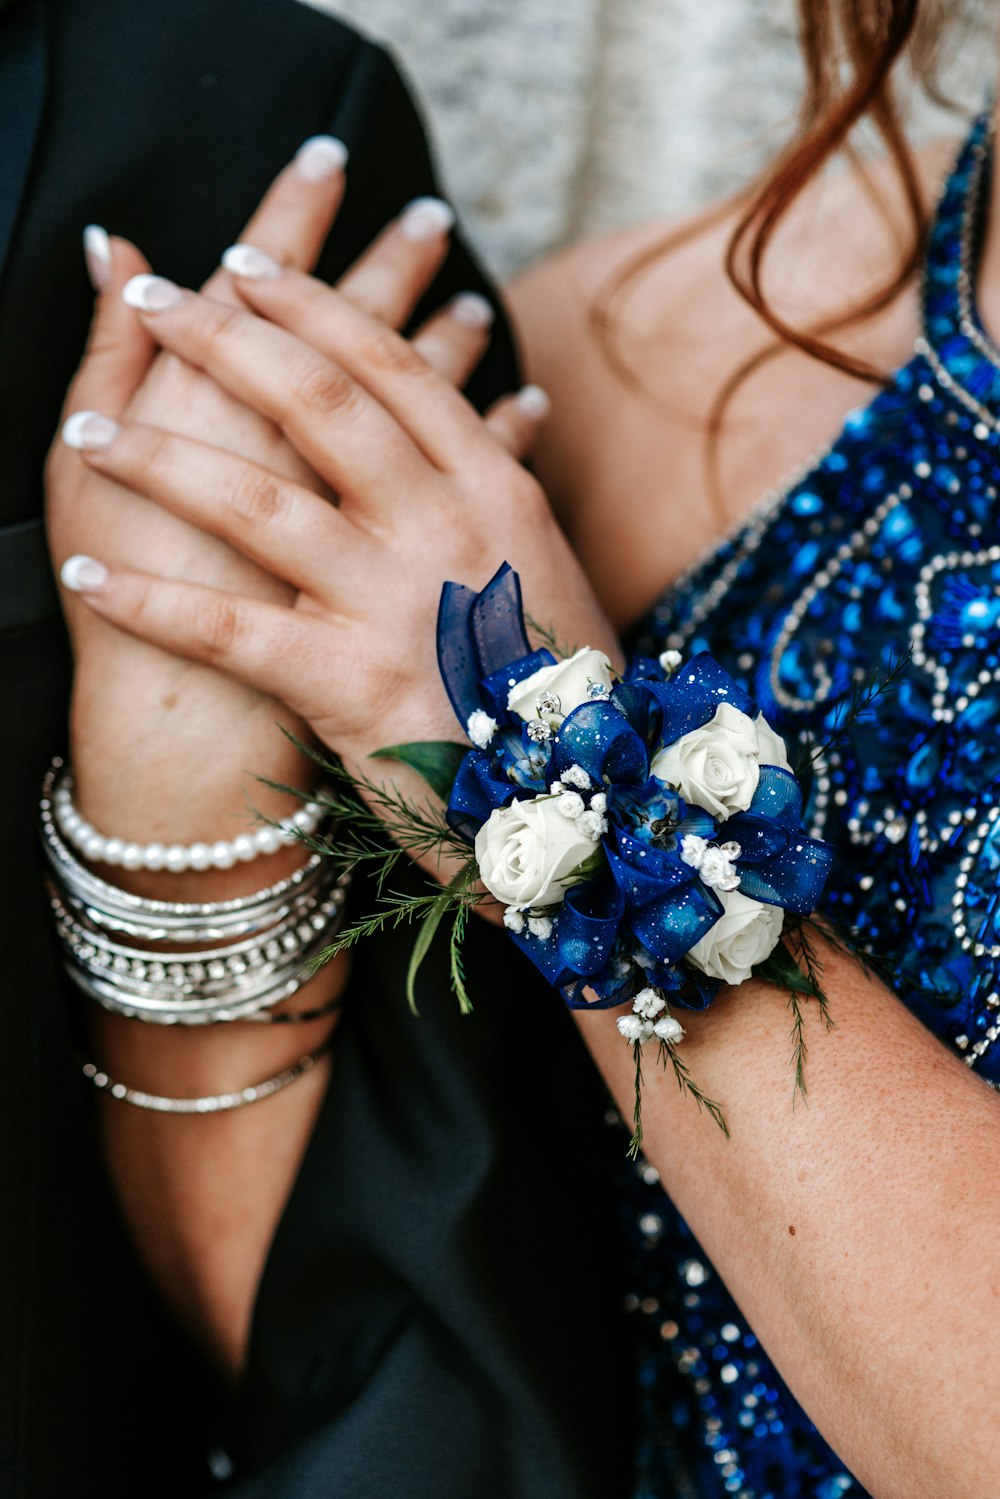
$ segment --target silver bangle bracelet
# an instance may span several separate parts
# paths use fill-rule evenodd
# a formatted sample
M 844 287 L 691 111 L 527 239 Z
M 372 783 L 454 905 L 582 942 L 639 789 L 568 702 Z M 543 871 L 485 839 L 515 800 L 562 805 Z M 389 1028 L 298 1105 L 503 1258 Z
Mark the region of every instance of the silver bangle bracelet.
M 115 1099 L 149 1111 L 182 1115 L 202 1115 L 233 1111 L 272 1096 L 286 1089 L 313 1069 L 332 1044 L 332 1038 L 328 1038 L 324 1043 L 281 1072 L 260 1082 L 232 1092 L 191 1098 L 177 1098 L 159 1095 L 133 1088 L 114 1080 L 90 1061 L 82 1064 L 82 1075 L 97 1088 Z
M 290 997 L 303 985 L 308 967 L 334 936 L 342 916 L 345 898 L 343 880 L 323 901 L 311 896 L 279 926 L 229 947 L 192 952 L 149 951 L 126 947 L 85 926 L 53 890 L 50 897 L 67 970 L 78 988 L 105 1008 L 124 1016 L 161 1024 L 208 1024 L 250 1018 Z

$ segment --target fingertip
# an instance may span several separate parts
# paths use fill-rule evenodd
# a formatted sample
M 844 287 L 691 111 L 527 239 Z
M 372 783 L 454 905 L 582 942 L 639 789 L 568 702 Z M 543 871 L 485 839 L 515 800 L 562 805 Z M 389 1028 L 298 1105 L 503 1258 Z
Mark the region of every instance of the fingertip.
M 316 182 L 343 173 L 349 158 L 348 148 L 339 138 L 328 135 L 318 135 L 309 138 L 301 145 L 292 161 L 295 169 L 301 177 L 310 182 Z
M 84 410 L 73 413 L 65 422 L 61 431 L 61 437 L 64 444 L 75 450 L 83 452 L 94 452 L 108 447 L 120 431 L 120 427 L 113 419 L 95 411 Z
M 83 554 L 78 554 L 66 559 L 60 570 L 60 580 L 67 590 L 75 593 L 84 594 L 95 592 L 104 586 L 109 576 L 108 569 L 96 559 Z
M 101 225 L 89 224 L 83 230 L 83 248 L 85 263 L 93 289 L 99 293 L 107 290 L 112 280 L 112 266 L 111 243 L 108 233 Z
M 550 415 L 552 407 L 551 399 L 545 390 L 538 385 L 530 384 L 523 387 L 515 397 L 515 404 L 519 412 L 533 422 L 542 422 Z
M 418 242 L 441 239 L 450 232 L 455 222 L 455 214 L 450 205 L 440 198 L 425 196 L 412 201 L 403 212 L 400 219 L 400 229 L 405 238 Z
M 481 331 L 485 331 L 493 325 L 496 315 L 494 307 L 487 298 L 475 292 L 463 292 L 454 297 L 449 307 L 450 316 L 463 327 Z
M 226 249 L 221 258 L 221 266 L 228 272 L 242 279 L 251 280 L 263 280 L 272 279 L 280 274 L 283 268 L 277 261 L 263 251 L 251 245 L 239 243 Z
M 122 288 L 122 299 L 128 307 L 145 312 L 160 312 L 176 305 L 183 298 L 183 292 L 176 285 L 165 278 L 152 274 L 145 273 L 132 276 Z

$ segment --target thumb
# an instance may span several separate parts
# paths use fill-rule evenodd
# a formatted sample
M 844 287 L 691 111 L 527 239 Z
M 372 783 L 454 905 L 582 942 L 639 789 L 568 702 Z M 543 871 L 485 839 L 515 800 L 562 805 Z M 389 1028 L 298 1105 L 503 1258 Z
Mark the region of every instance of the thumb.
M 74 411 L 91 410 L 116 418 L 121 417 L 158 351 L 136 314 L 122 301 L 122 291 L 128 279 L 151 270 L 146 260 L 136 247 L 124 239 L 106 237 L 103 231 L 91 225 L 85 237 L 90 275 L 99 288 L 86 349 L 80 366 L 69 389 L 63 411 L 63 419 Z

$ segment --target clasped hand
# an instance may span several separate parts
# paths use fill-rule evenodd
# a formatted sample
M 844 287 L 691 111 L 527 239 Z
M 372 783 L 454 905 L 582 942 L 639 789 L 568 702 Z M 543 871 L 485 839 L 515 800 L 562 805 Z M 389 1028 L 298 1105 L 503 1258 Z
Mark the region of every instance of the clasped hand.
M 321 483 L 312 485 L 220 447 L 140 422 L 77 416 L 70 433 L 90 467 L 226 543 L 291 589 L 287 602 L 170 578 L 98 557 L 70 559 L 62 579 L 99 616 L 179 657 L 207 664 L 285 703 L 349 764 L 357 765 L 381 745 L 423 738 L 456 738 L 457 729 L 435 666 L 435 619 L 441 584 L 449 578 L 480 588 L 504 559 L 521 571 L 529 610 L 565 637 L 614 651 L 613 635 L 538 485 L 512 454 L 523 446 L 535 423 L 515 397 L 501 402 L 484 420 L 418 350 L 344 295 L 248 246 L 227 257 L 245 306 L 227 306 L 147 274 L 131 279 L 123 294 L 153 340 L 277 426 Z

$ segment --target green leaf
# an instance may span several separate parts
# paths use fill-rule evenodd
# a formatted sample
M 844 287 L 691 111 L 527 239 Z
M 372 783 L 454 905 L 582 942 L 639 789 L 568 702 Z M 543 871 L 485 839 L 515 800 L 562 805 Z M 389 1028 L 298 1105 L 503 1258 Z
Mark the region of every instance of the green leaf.
M 393 759 L 408 766 L 418 772 L 442 800 L 447 802 L 461 762 L 468 750 L 467 746 L 445 741 L 427 741 L 403 744 L 384 748 L 374 752 L 370 758 Z
M 415 1016 L 418 1012 L 415 995 L 415 983 L 418 972 L 428 952 L 441 921 L 450 903 L 450 899 L 446 891 L 434 902 L 423 919 L 412 951 L 406 979 L 406 997 L 411 1010 Z
M 802 970 L 783 942 L 779 944 L 767 959 L 753 968 L 754 977 L 793 994 L 801 994 L 821 1000 L 823 995 L 814 979 Z
M 468 879 L 467 870 L 461 870 L 452 881 L 434 900 L 423 919 L 411 954 L 406 983 L 406 997 L 411 1010 L 416 1016 L 418 1012 L 415 994 L 415 982 L 420 968 L 429 950 L 443 917 L 463 895 Z

